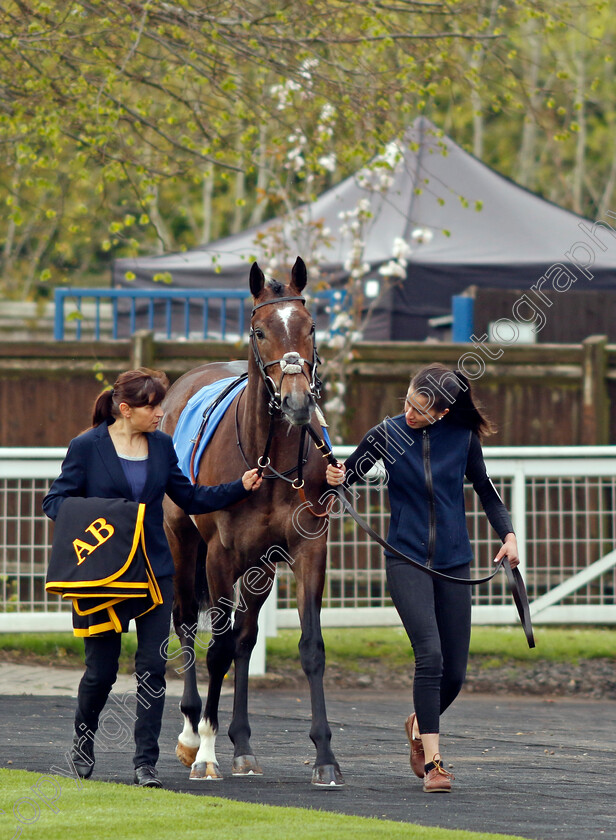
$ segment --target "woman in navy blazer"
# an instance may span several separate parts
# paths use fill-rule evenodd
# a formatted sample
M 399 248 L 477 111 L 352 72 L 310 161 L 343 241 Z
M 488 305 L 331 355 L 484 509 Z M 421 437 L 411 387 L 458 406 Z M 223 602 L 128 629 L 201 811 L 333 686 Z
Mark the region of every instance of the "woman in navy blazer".
M 134 732 L 136 748 L 134 759 L 135 784 L 146 787 L 161 787 L 155 767 L 159 753 L 158 741 L 164 704 L 165 684 L 165 643 L 168 638 L 173 597 L 173 561 L 163 526 L 163 499 L 165 494 L 190 515 L 207 513 L 238 502 L 260 486 L 261 479 L 254 468 L 233 482 L 213 487 L 193 485 L 180 470 L 171 436 L 156 430 L 163 413 L 160 406 L 166 391 L 162 373 L 141 369 L 120 374 L 112 390 L 104 390 L 95 401 L 91 428 L 71 441 L 59 476 L 53 483 L 43 501 L 43 510 L 52 520 L 56 518 L 62 502 L 68 497 L 125 498 L 145 504 L 144 530 L 147 554 L 163 597 L 163 603 L 135 620 L 138 644 L 135 659 L 137 683 L 137 705 Z M 113 632 L 84 638 L 86 668 L 79 687 L 71 758 L 78 774 L 84 779 L 90 776 L 94 766 L 94 736 L 100 724 L 99 719 L 116 678 L 121 644 L 121 634 Z

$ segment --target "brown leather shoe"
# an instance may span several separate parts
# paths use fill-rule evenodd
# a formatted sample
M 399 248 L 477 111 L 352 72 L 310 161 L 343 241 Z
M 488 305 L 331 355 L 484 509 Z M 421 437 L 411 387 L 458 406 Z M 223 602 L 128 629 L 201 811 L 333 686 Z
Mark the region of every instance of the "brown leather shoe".
M 454 775 L 444 769 L 441 756 L 437 753 L 432 760 L 435 766 L 424 775 L 423 790 L 428 793 L 433 792 L 450 792 L 454 778 Z
M 423 779 L 425 772 L 425 757 L 423 745 L 421 738 L 413 738 L 412 734 L 415 720 L 417 714 L 413 713 L 406 719 L 405 728 L 410 747 L 410 764 L 413 771 L 417 777 Z

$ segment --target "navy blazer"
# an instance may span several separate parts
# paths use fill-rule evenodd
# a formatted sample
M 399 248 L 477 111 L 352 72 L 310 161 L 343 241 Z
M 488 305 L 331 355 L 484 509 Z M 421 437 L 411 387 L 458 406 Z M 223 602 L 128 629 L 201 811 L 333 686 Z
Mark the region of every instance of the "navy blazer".
M 164 531 L 162 503 L 165 493 L 188 514 L 206 513 L 226 507 L 248 496 L 250 492 L 244 489 L 241 478 L 231 483 L 210 487 L 195 485 L 181 472 L 171 437 L 162 432 L 147 433 L 148 445 L 147 478 L 140 499 L 134 500 L 146 504 L 144 527 L 147 554 L 156 578 L 174 574 L 174 566 L 168 542 Z M 68 497 L 132 498 L 132 493 L 109 433 L 109 424 L 106 422 L 81 434 L 70 442 L 60 475 L 52 484 L 42 504 L 45 514 L 55 520 L 63 500 Z

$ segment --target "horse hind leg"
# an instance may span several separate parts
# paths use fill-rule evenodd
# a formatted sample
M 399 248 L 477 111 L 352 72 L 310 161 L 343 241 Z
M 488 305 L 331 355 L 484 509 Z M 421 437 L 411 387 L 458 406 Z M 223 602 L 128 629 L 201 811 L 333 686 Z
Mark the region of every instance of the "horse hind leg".
M 191 769 L 190 780 L 214 781 L 223 779 L 215 753 L 216 738 L 218 731 L 218 709 L 223 680 L 233 661 L 233 633 L 231 627 L 231 600 L 228 607 L 213 606 L 210 612 L 212 635 L 208 648 L 207 661 L 209 677 L 208 691 L 204 714 L 199 723 L 198 730 L 200 745 Z
M 194 781 L 209 780 L 222 780 L 222 776 L 215 755 L 215 742 L 218 727 L 201 716 L 202 705 L 197 686 L 195 645 L 201 646 L 198 640 L 198 627 L 199 603 L 195 595 L 202 593 L 205 583 L 198 573 L 195 577 L 195 588 L 189 611 L 184 611 L 184 621 L 181 621 L 179 611 L 176 619 L 176 628 L 184 657 L 184 690 L 180 706 L 184 719 L 184 727 L 178 738 L 176 749 L 176 755 L 183 764 L 191 768 L 189 779 Z M 204 566 L 198 562 L 197 571 L 204 575 Z
M 180 704 L 180 710 L 184 719 L 184 726 L 178 737 L 176 748 L 176 755 L 182 764 L 191 768 L 195 760 L 200 743 L 198 728 L 202 705 L 197 686 L 195 665 L 194 640 L 194 633 L 185 629 L 177 632 L 181 647 L 183 663 L 180 669 L 184 675 L 184 688 Z
M 202 706 L 197 684 L 195 661 L 195 641 L 197 637 L 199 609 L 200 601 L 204 592 L 204 562 L 205 546 L 194 532 L 184 533 L 182 542 L 172 529 L 168 529 L 167 533 L 171 548 L 176 558 L 180 556 L 182 563 L 176 563 L 175 592 L 175 601 L 173 611 L 173 623 L 179 642 L 180 650 L 168 657 L 169 661 L 179 658 L 180 664 L 176 668 L 176 672 L 182 675 L 184 684 L 180 707 L 184 720 L 183 728 L 178 737 L 176 752 L 178 758 L 186 767 L 192 767 L 196 757 L 200 743 L 198 728 Z
M 191 769 L 190 780 L 195 781 L 221 781 L 223 777 L 216 757 L 215 746 L 218 727 L 212 724 L 213 723 L 204 717 L 199 721 L 198 730 L 200 744 Z
M 215 745 L 218 728 L 217 721 L 213 722 L 205 715 L 201 718 L 201 701 L 197 691 L 195 671 L 194 642 L 194 634 L 185 636 L 184 651 L 189 664 L 185 674 L 185 689 L 180 706 L 184 719 L 184 727 L 178 738 L 176 754 L 181 762 L 192 769 L 188 778 L 193 781 L 223 780 L 215 753 Z

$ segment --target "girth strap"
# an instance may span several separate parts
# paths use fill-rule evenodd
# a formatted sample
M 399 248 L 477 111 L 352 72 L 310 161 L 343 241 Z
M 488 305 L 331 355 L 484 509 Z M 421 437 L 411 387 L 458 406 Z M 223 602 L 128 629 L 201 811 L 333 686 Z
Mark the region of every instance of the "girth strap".
M 193 440 L 193 447 L 190 460 L 190 478 L 193 484 L 197 484 L 197 478 L 195 472 L 195 459 L 198 448 L 209 419 L 212 413 L 215 409 L 231 392 L 241 382 L 249 377 L 247 372 L 240 375 L 234 380 L 228 384 L 204 410 L 202 417 L 203 417 L 196 436 Z

